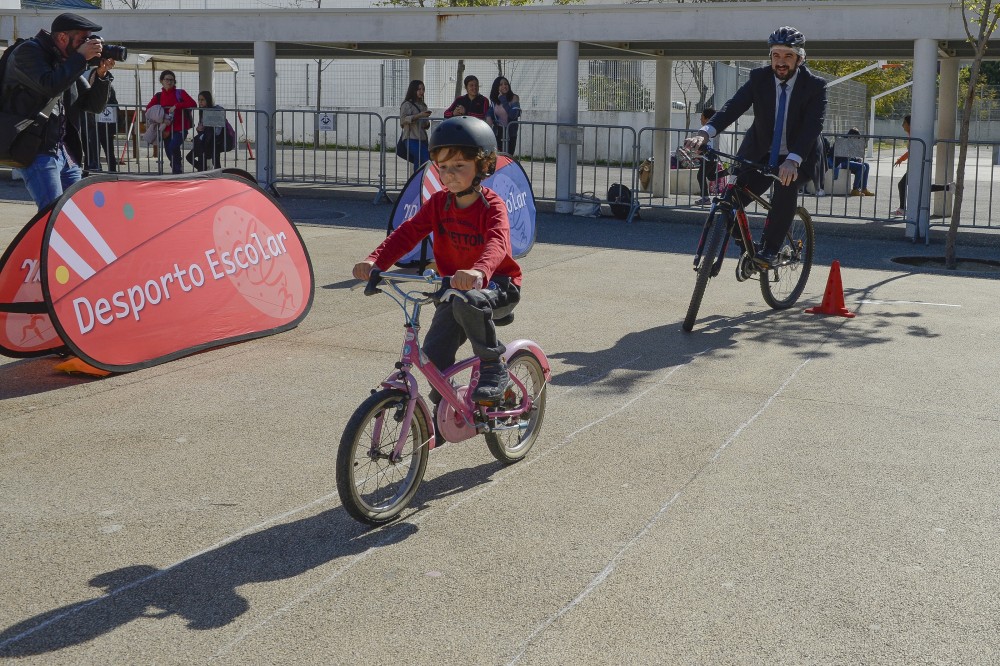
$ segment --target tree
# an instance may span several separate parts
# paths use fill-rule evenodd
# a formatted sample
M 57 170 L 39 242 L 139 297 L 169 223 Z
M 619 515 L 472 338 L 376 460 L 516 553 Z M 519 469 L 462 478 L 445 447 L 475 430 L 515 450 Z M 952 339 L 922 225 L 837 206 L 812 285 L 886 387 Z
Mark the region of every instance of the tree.
M 853 79 L 867 86 L 869 97 L 901 85 L 912 79 L 912 63 L 908 62 L 897 68 L 883 70 L 879 68 L 857 76 Z M 845 60 L 839 61 L 809 60 L 807 64 L 810 68 L 837 78 L 859 70 L 874 63 L 872 60 Z M 897 93 L 885 96 L 876 100 L 876 113 L 880 116 L 892 116 L 896 111 L 896 104 L 909 99 L 910 91 L 902 90 Z
M 994 31 L 1000 18 L 1000 9 L 994 0 L 967 0 L 963 5 L 963 23 L 967 36 L 967 40 L 974 48 L 974 57 L 970 72 L 970 82 L 978 82 L 989 39 Z M 959 152 L 952 214 L 946 240 L 945 257 L 945 266 L 950 269 L 956 268 L 955 246 L 958 228 L 961 220 L 961 208 L 964 196 L 964 180 L 971 119 L 976 92 L 976 85 L 967 85 L 962 113 L 959 136 Z M 973 34 L 972 24 L 978 27 L 977 34 Z
M 689 93 L 692 97 L 697 96 L 697 100 L 694 104 L 694 110 L 701 111 L 705 105 L 709 88 L 705 82 L 705 77 L 707 62 L 702 60 L 675 61 L 673 68 L 676 85 L 682 96 L 685 107 L 685 129 L 690 129 L 691 108 L 693 99 L 689 99 Z

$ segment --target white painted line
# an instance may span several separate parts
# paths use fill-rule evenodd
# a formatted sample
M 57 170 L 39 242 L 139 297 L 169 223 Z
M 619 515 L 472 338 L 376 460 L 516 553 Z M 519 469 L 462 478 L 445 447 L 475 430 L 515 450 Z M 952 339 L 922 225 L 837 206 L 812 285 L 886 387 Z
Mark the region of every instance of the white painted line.
M 673 496 L 665 503 L 660 508 L 637 534 L 624 545 L 610 560 L 607 566 L 595 576 L 579 595 L 539 625 L 535 630 L 523 643 L 521 649 L 508 664 L 512 665 L 518 663 L 527 651 L 532 641 L 567 613 L 571 611 L 602 584 L 614 570 L 616 563 L 621 560 L 627 551 L 644 537 L 668 511 L 671 506 L 680 498 L 686 488 L 690 486 L 709 466 L 715 462 L 726 448 L 751 424 L 767 409 L 797 375 L 810 361 L 811 356 L 798 366 L 763 404 L 758 411 L 738 427 L 716 451 L 710 460 L 693 474 Z
M 914 301 L 890 300 L 864 299 L 853 301 L 860 304 L 897 305 L 921 305 L 941 307 L 950 307 L 959 308 L 963 306 L 956 304 L 938 303 Z

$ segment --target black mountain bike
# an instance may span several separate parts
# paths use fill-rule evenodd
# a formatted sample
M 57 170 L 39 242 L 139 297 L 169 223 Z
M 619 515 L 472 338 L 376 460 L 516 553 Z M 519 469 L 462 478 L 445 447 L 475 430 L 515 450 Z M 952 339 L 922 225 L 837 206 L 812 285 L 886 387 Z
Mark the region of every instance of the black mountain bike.
M 812 265 L 814 250 L 814 230 L 810 214 L 802 207 L 797 208 L 796 215 L 777 254 L 776 260 L 767 265 L 759 261 L 745 209 L 737 192 L 758 203 L 765 211 L 770 210 L 770 204 L 743 186 L 733 183 L 736 179 L 730 174 L 722 194 L 714 198 L 704 226 L 694 260 L 694 268 L 697 274 L 695 286 L 683 325 L 685 331 L 692 331 L 709 280 L 719 274 L 730 240 L 735 238 L 742 251 L 736 267 L 736 280 L 742 282 L 752 278 L 758 280 L 764 301 L 773 309 L 786 309 L 793 306 L 804 290 Z M 707 148 L 704 153 L 730 162 L 729 174 L 738 173 L 750 169 L 779 180 L 771 167 L 751 162 L 740 157 Z

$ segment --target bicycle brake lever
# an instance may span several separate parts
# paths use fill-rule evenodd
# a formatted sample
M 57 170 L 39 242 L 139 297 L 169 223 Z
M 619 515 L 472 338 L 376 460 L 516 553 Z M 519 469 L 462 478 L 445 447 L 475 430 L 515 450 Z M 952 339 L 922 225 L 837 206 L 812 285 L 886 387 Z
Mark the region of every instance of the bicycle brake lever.
M 376 286 L 381 280 L 381 270 L 373 268 L 370 274 L 369 280 L 365 286 L 364 294 L 367 296 L 371 296 L 383 291 Z

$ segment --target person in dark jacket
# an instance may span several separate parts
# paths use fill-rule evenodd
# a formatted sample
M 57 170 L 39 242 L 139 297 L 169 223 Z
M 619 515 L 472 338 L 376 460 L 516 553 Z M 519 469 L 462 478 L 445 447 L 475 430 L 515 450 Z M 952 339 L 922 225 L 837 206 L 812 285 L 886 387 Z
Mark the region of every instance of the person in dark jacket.
M 781 182 L 775 182 L 769 177 L 753 171 L 742 172 L 738 182 L 746 184 L 753 193 L 762 194 L 774 184 L 772 206 L 764 229 L 761 249 L 755 257 L 760 264 L 768 267 L 773 262 L 791 224 L 797 207 L 798 186 L 812 178 L 815 161 L 824 157 L 816 149 L 823 128 L 827 103 L 826 81 L 810 72 L 805 65 L 804 35 L 794 27 L 784 26 L 774 31 L 768 38 L 770 65 L 752 70 L 749 79 L 697 134 L 684 142 L 687 150 L 699 150 L 704 143 L 724 130 L 752 108 L 754 112 L 754 120 L 740 144 L 738 155 L 754 162 L 769 164 Z
M 102 27 L 76 14 L 64 13 L 54 18 L 50 32 L 42 30 L 34 37 L 19 44 L 8 62 L 1 98 L 4 111 L 32 119 L 40 112 L 47 114 L 42 144 L 33 162 L 19 171 L 37 207 L 41 210 L 57 199 L 65 189 L 82 178 L 83 148 L 81 126 L 85 112 L 100 113 L 106 108 L 114 59 L 101 58 L 103 47 L 100 39 L 89 38 Z M 97 66 L 85 77 L 89 61 L 97 61 Z

